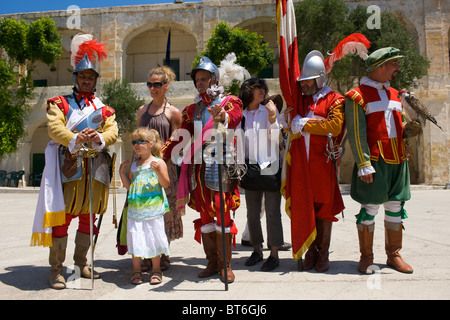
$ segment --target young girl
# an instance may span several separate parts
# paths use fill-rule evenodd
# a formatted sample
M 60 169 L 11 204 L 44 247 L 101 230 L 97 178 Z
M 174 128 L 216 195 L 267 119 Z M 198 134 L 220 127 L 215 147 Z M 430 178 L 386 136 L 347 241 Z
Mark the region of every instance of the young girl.
M 135 154 L 140 158 L 132 163 L 128 176 L 125 172 L 125 167 L 131 162 L 126 160 L 121 163 L 119 173 L 124 186 L 128 191 L 128 205 L 127 236 L 128 252 L 132 254 L 133 268 L 131 280 L 133 284 L 142 284 L 141 265 L 141 258 L 150 258 L 152 262 L 152 271 L 150 284 L 158 284 L 162 282 L 162 274 L 160 266 L 160 258 L 161 254 L 169 255 L 169 244 L 164 228 L 164 214 L 170 209 L 164 189 L 168 187 L 170 183 L 167 167 L 162 158 L 160 150 L 162 143 L 156 130 L 145 128 L 138 128 L 130 136 Z

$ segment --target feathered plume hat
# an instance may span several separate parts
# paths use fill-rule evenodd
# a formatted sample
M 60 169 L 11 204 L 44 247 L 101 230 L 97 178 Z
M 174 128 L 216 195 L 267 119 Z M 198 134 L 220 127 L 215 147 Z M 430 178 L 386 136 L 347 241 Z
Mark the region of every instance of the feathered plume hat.
M 349 54 L 357 54 L 364 60 L 368 58 L 367 51 L 370 46 L 370 43 L 365 36 L 359 33 L 355 33 L 346 37 L 338 43 L 332 53 L 328 53 L 329 57 L 324 60 L 322 53 L 316 50 L 311 51 L 305 58 L 303 64 L 301 75 L 296 81 L 310 80 L 315 79 L 318 88 L 322 88 L 327 81 L 326 76 L 327 73 L 331 72 L 334 63 Z
M 232 53 L 227 54 L 224 59 L 220 63 L 219 69 L 220 77 L 220 85 L 224 87 L 226 92 L 236 95 L 239 91 L 241 84 L 247 79 L 251 77 L 250 73 L 243 67 L 235 63 L 237 58 L 234 52 L 230 52 Z
M 354 33 L 341 40 L 327 59 L 324 61 L 326 73 L 329 73 L 332 69 L 334 63 L 349 54 L 356 54 L 360 56 L 363 60 L 367 60 L 368 56 L 368 48 L 370 47 L 370 43 L 368 39 L 364 35 L 360 33 Z
M 99 73 L 95 69 L 93 63 L 96 60 L 101 61 L 107 58 L 108 51 L 104 47 L 107 43 L 101 43 L 90 34 L 78 34 L 73 37 L 71 44 L 71 64 L 74 69 L 73 74 L 75 77 L 77 72 L 90 69 L 96 72 L 99 77 Z

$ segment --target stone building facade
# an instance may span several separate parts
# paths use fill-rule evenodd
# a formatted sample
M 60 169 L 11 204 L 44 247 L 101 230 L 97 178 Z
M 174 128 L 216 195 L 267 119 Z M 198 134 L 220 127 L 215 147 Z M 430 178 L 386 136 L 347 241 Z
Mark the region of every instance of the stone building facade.
M 27 122 L 27 136 L 21 144 L 18 152 L 10 157 L 0 160 L 0 170 L 22 170 L 26 172 L 22 185 L 27 185 L 29 173 L 42 170 L 44 149 L 49 140 L 47 133 L 45 113 L 47 99 L 53 96 L 71 92 L 72 80 L 69 49 L 71 37 L 80 32 L 92 34 L 101 41 L 107 43 L 108 59 L 96 66 L 101 75 L 99 89 L 101 96 L 101 84 L 114 79 L 129 78 L 139 94 L 148 102 L 151 98 L 145 85 L 148 70 L 164 63 L 168 33 L 171 29 L 171 64 L 175 69 L 178 81 L 172 84 L 168 96 L 171 102 L 180 108 L 190 103 L 196 93 L 190 78 L 190 72 L 195 55 L 203 50 L 206 42 L 218 21 L 226 21 L 232 27 L 240 27 L 262 35 L 273 51 L 277 54 L 277 41 L 275 0 L 204 0 L 197 2 L 176 2 L 169 4 L 141 5 L 89 9 L 26 13 L 0 16 L 0 18 L 20 18 L 31 20 L 46 16 L 53 19 L 63 39 L 63 56 L 51 66 L 38 65 L 34 78 L 41 87 L 37 88 L 32 112 Z M 450 148 L 449 127 L 450 123 L 449 74 L 449 60 L 450 4 L 444 0 L 418 0 L 362 1 L 346 1 L 349 7 L 376 5 L 383 11 L 389 11 L 398 15 L 413 35 L 420 53 L 430 58 L 431 66 L 426 77 L 421 79 L 421 87 L 414 92 L 425 102 L 444 130 L 443 132 L 433 125 L 427 124 L 422 135 L 410 142 L 411 160 L 411 175 L 413 183 L 444 184 L 450 182 Z M 267 78 L 271 93 L 280 92 L 278 81 L 278 64 L 267 67 L 262 76 Z M 340 178 L 343 183 L 349 183 L 353 161 L 350 149 L 346 148 L 341 167 Z M 110 150 L 118 153 L 118 161 L 129 156 L 131 151 L 127 138 L 123 139 Z

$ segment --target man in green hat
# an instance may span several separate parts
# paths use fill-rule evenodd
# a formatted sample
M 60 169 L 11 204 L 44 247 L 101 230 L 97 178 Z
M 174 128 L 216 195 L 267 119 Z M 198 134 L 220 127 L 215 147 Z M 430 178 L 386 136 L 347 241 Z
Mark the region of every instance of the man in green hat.
M 360 211 L 356 216 L 358 235 L 361 255 L 358 268 L 361 273 L 373 273 L 373 250 L 374 218 L 382 203 L 385 211 L 384 225 L 385 229 L 385 249 L 387 256 L 387 265 L 401 272 L 412 273 L 414 269 L 402 259 L 399 252 L 402 247 L 402 219 L 407 217 L 404 207 L 404 202 L 410 199 L 409 172 L 407 159 L 409 155 L 404 142 L 404 133 L 402 121 L 402 103 L 398 96 L 398 91 L 390 86 L 390 81 L 394 79 L 400 68 L 397 60 L 403 57 L 396 48 L 388 47 L 374 51 L 366 60 L 369 76 L 361 79 L 360 86 L 346 93 L 345 114 L 349 141 L 355 161 L 351 187 L 351 197 L 362 205 Z

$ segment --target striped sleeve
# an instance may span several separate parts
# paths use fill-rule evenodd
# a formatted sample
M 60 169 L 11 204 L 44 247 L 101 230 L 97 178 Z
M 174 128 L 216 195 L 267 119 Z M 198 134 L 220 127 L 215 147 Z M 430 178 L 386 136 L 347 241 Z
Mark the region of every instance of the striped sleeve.
M 365 113 L 362 107 L 354 99 L 347 98 L 345 104 L 345 119 L 347 127 L 347 133 L 349 141 L 355 161 L 357 165 L 358 169 L 371 166 L 370 157 L 370 150 L 367 142 Z

